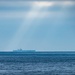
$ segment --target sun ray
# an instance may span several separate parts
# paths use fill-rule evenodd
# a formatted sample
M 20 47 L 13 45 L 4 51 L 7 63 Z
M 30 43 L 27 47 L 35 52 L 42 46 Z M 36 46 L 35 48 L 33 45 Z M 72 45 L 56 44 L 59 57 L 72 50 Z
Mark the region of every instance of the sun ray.
M 41 13 L 42 8 L 46 7 L 51 6 L 51 3 L 48 3 L 48 2 L 45 3 L 45 2 L 39 2 L 39 3 L 38 2 L 33 2 L 31 6 L 32 6 L 29 12 L 27 12 L 27 14 L 24 15 L 24 19 L 23 22 L 11 40 L 10 40 L 10 42 L 6 49 L 10 50 L 10 49 L 16 49 L 17 48 L 23 37 L 26 34 L 27 31 L 32 25 L 33 22 L 34 22 L 35 19 L 38 18 L 38 16 L 43 16 L 47 14 L 47 12 L 44 13 Z M 39 4 L 39 3 L 41 3 Z M 48 4 L 48 5 L 47 5 Z M 47 9 L 47 8 L 46 9 Z

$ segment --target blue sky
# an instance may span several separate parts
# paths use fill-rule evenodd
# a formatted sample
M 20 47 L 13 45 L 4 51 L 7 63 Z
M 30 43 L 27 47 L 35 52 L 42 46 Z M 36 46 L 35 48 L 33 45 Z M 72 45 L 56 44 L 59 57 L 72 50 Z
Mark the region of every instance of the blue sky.
M 63 50 L 67 51 L 68 50 L 75 50 L 75 1 L 38 1 L 40 2 L 36 1 L 0 1 L 0 50 L 11 50 L 20 48 L 24 49 L 28 49 L 45 50 L 55 51 L 59 50 L 61 51 Z

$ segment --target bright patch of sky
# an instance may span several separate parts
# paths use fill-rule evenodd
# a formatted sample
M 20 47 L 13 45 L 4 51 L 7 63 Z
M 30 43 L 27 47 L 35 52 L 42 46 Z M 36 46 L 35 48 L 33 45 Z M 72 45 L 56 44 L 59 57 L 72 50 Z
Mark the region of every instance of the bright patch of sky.
M 54 51 L 61 50 L 75 50 L 75 1 L 66 1 L 62 0 L 64 1 L 0 1 L 0 50 L 11 50 L 20 48 L 25 49 L 46 50 Z

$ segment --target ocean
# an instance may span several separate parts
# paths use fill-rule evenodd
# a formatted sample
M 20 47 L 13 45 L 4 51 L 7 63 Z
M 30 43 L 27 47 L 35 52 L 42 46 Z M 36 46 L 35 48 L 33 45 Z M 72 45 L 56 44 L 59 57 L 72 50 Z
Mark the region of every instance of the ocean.
M 0 75 L 75 75 L 75 52 L 33 52 L 31 53 L 30 51 L 30 53 L 10 52 L 0 52 Z

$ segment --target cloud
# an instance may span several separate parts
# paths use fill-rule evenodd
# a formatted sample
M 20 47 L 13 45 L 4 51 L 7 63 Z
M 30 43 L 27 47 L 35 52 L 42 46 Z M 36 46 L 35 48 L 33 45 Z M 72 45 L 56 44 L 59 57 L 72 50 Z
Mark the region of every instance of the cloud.
M 41 6 L 46 7 L 56 5 L 62 5 L 60 6 L 65 5 L 74 5 L 75 3 L 75 1 L 0 1 L 0 6 L 11 7 L 25 7 L 29 6 L 27 7 L 32 6 L 33 3 L 35 5 L 33 6 L 43 7 Z
M 37 16 L 38 13 L 38 10 L 40 10 L 40 13 L 43 13 L 43 11 L 42 11 L 43 8 L 42 7 L 48 7 L 48 6 L 51 6 L 53 3 L 52 2 L 38 2 L 38 1 L 34 1 L 34 2 L 31 1 L 31 2 L 30 1 L 27 1 L 25 2 L 25 1 L 17 1 L 15 2 L 14 0 L 12 3 L 11 1 L 4 2 L 4 1 L 0 2 L 0 8 L 1 6 L 5 6 L 5 9 L 4 10 L 6 10 L 6 11 L 0 11 L 0 18 L 16 18 L 17 17 L 17 18 L 23 18 L 25 14 L 28 13 L 27 17 L 29 16 L 29 17 L 32 17 L 33 16 L 34 17 L 36 15 Z M 33 10 L 30 9 L 29 11 L 27 11 L 24 8 L 23 11 L 18 8 L 16 8 L 16 10 L 15 11 L 13 11 L 15 8 L 12 9 L 11 7 L 27 7 L 27 6 L 30 6 L 30 8 L 32 7 Z M 11 10 L 8 9 L 7 11 L 6 6 L 8 8 L 10 7 L 11 8 Z M 17 11 L 17 9 L 19 9 L 20 11 Z M 39 8 L 42 8 L 41 10 Z M 3 9 L 2 9 L 3 10 Z
M 43 13 L 43 12 L 46 11 L 45 9 L 48 9 L 49 11 L 47 11 L 49 13 L 49 12 L 55 12 L 60 10 L 63 10 L 66 9 L 66 10 L 69 10 L 70 9 L 70 7 L 69 8 L 66 8 L 66 6 L 73 6 L 75 4 L 75 1 L 0 1 L 0 6 L 1 7 L 0 10 L 2 10 L 2 11 L 0 11 L 0 18 L 4 17 L 3 18 L 15 18 L 16 16 L 17 18 L 22 18 L 27 12 L 30 11 L 30 9 L 32 6 L 34 6 L 34 8 L 36 10 L 29 12 L 29 17 L 31 14 L 36 15 L 37 14 L 37 9 L 39 9 L 39 8 L 43 8 L 41 9 L 40 13 Z M 10 9 L 7 9 L 7 8 L 10 8 Z M 2 7 L 3 6 L 3 8 Z M 3 8 L 5 8 L 3 9 Z M 17 8 L 15 9 L 15 8 Z M 10 9 L 12 9 L 10 10 Z M 5 10 L 3 11 L 3 10 Z M 43 10 L 45 10 L 43 11 Z M 44 8 L 44 9 L 43 9 Z M 49 8 L 49 9 L 48 8 Z M 15 11 L 14 11 L 15 10 Z
M 75 5 L 75 1 L 64 1 L 63 4 L 66 5 Z
M 32 2 L 30 1 L 0 1 L 0 6 L 4 6 L 9 7 L 7 6 L 12 7 L 23 7 L 32 5 Z
M 38 1 L 34 2 L 35 4 L 35 6 L 42 7 L 48 7 L 53 5 L 54 3 L 55 2 L 45 1 Z

